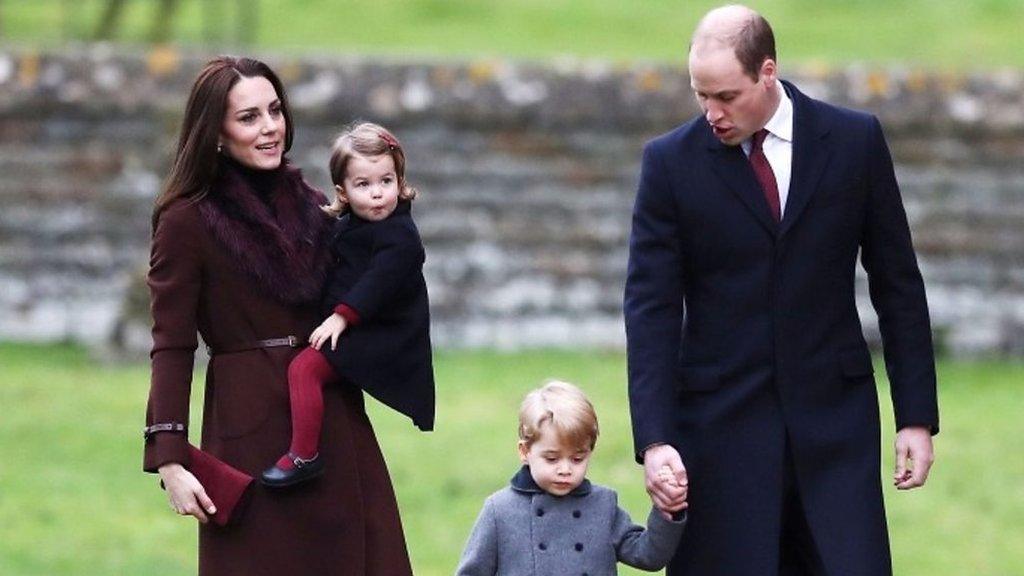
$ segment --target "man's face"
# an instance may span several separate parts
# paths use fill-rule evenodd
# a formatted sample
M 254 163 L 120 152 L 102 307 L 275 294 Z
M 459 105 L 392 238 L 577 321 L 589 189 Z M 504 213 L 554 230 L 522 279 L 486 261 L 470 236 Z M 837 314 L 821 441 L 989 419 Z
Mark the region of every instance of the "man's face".
M 762 64 L 757 82 L 745 73 L 732 47 L 717 45 L 696 47 L 691 50 L 689 61 L 691 84 L 699 104 L 716 137 L 726 145 L 737 145 L 762 128 L 772 116 L 778 103 L 776 84 L 776 66 L 773 60 L 767 60 Z

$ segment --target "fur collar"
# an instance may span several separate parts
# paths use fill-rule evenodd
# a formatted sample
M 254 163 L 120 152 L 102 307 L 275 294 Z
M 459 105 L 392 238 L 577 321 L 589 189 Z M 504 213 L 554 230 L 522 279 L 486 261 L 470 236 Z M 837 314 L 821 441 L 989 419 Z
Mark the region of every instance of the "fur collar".
M 283 161 L 280 169 L 263 172 L 248 170 L 229 160 L 221 159 L 218 176 L 210 192 L 199 203 L 199 210 L 217 242 L 226 249 L 231 259 L 241 271 L 250 277 L 259 291 L 280 302 L 290 305 L 313 303 L 319 301 L 325 276 L 328 253 L 325 249 L 330 219 L 318 206 L 324 202 L 323 195 L 304 181 L 300 171 Z

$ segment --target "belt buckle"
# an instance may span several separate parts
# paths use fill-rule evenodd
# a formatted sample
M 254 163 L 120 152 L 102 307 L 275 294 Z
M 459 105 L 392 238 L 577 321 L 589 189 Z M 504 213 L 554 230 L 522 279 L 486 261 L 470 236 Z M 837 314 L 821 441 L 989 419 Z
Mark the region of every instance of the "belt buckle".
M 297 337 L 293 335 L 289 335 L 287 338 L 288 342 L 288 345 L 293 348 L 298 347 L 298 339 Z

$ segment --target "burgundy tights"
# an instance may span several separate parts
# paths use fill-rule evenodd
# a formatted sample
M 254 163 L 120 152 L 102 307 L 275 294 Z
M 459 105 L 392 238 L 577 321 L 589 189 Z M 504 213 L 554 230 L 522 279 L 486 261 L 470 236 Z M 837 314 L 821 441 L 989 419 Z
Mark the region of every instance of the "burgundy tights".
M 311 347 L 307 347 L 292 360 L 288 368 L 288 377 L 292 426 L 292 438 L 289 453 L 304 459 L 311 458 L 317 454 L 324 409 L 322 389 L 324 385 L 338 380 L 338 376 L 326 359 L 319 351 Z M 286 470 L 294 468 L 293 461 L 285 454 L 277 463 L 278 467 Z

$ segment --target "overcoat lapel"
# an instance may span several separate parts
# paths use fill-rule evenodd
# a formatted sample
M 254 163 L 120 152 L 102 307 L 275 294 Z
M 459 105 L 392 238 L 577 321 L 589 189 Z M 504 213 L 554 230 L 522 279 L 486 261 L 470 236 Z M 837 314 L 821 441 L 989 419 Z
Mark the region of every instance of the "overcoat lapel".
M 790 83 L 783 81 L 784 86 L 791 98 L 794 108 L 794 120 L 791 182 L 779 236 L 786 234 L 800 216 L 817 188 L 818 184 L 832 153 L 831 144 L 828 138 L 829 128 L 816 112 L 813 101 L 801 93 Z
M 705 127 L 707 134 L 707 142 L 710 153 L 710 158 L 713 170 L 727 186 L 744 204 L 750 211 L 755 218 L 772 236 L 776 235 L 778 227 L 770 213 L 768 205 L 751 165 L 740 146 L 727 146 L 715 138 L 709 127 Z

